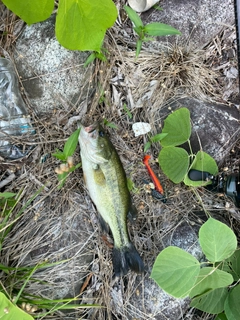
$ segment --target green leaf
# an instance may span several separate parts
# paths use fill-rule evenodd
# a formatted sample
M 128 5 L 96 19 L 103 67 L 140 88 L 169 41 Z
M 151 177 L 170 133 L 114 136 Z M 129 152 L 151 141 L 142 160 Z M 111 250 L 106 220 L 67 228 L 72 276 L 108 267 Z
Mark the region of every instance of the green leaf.
M 180 145 L 189 140 L 191 133 L 190 113 L 188 109 L 186 108 L 180 108 L 169 115 L 164 121 L 164 126 L 162 132 L 164 133 L 168 133 L 168 135 L 162 139 L 161 144 L 163 147 L 170 146 L 175 146 Z
M 3 0 L 2 2 L 12 11 L 29 25 L 38 22 L 43 21 L 50 17 L 51 14 L 54 8 L 54 0 L 23 0 L 25 1 L 17 0 L 19 1 L 13 0 Z
M 16 193 L 6 192 L 1 193 L 0 191 L 0 197 L 6 199 L 11 198 L 16 196 Z
M 78 129 L 72 133 L 73 134 L 69 137 L 64 146 L 63 152 L 66 157 L 66 158 L 73 155 L 73 153 L 74 153 L 78 143 L 78 139 L 80 131 L 80 128 Z
M 72 50 L 87 50 L 100 52 L 106 30 L 113 25 L 117 17 L 117 8 L 111 0 L 86 0 L 82 1 L 74 0 L 61 0 L 59 3 L 58 12 L 56 20 L 56 36 L 59 42 L 65 47 Z
M 143 27 L 143 23 L 141 19 L 135 11 L 131 8 L 125 5 L 124 4 L 124 9 L 126 12 L 129 18 L 134 24 L 137 28 L 139 27 Z
M 136 32 L 139 37 L 139 39 L 143 41 L 144 39 L 143 27 L 135 27 L 133 28 L 135 32 Z
M 70 172 L 64 172 L 62 173 L 57 175 L 59 182 L 60 182 L 58 186 L 58 190 L 60 190 L 64 185 L 66 181 L 67 177 L 69 173 Z
M 213 319 L 216 320 L 228 320 L 225 314 L 223 313 L 219 314 Z
M 233 276 L 234 280 L 237 281 L 240 279 L 240 249 L 239 249 L 235 251 L 229 258 L 224 260 L 221 264 L 221 269 L 229 273 Z
M 118 128 L 117 125 L 112 122 L 110 122 L 105 118 L 103 118 L 103 125 L 104 125 L 111 128 L 116 129 Z
M 200 245 L 203 251 L 207 258 L 211 262 L 218 262 L 230 257 L 233 254 L 237 247 L 237 241 L 236 237 L 234 233 L 228 226 L 223 223 L 212 218 L 209 218 L 208 221 L 203 224 L 199 231 L 199 239 Z
M 16 306 L 2 293 L 0 293 L 0 318 L 4 320 L 11 320 L 15 319 L 24 320 L 33 320 L 33 317 L 26 313 L 21 309 Z
M 144 146 L 144 153 L 150 148 L 152 143 L 150 142 L 152 141 L 148 141 Z
M 144 26 L 144 32 L 151 36 L 162 36 L 173 35 L 177 35 L 175 34 L 181 35 L 181 32 L 169 25 L 163 23 L 153 22 L 155 23 L 150 23 Z
M 191 290 L 195 282 L 200 270 L 200 265 L 197 259 L 187 252 L 177 247 L 171 246 L 164 249 L 157 257 L 153 266 L 152 272 L 150 277 L 165 291 L 169 294 L 177 298 L 182 298 L 187 296 Z
M 161 134 L 157 134 L 149 138 L 151 140 L 147 142 L 144 147 L 144 152 L 145 152 L 150 148 L 152 143 L 160 142 L 167 134 L 168 133 L 159 133 Z
M 200 271 L 195 284 L 189 295 L 190 298 L 206 293 L 208 291 L 213 290 L 219 288 L 226 287 L 231 284 L 232 284 L 233 280 L 233 277 L 228 273 L 213 267 L 205 267 L 200 270 Z
M 132 120 L 133 115 L 132 114 L 128 108 L 125 102 L 123 105 L 124 112 L 125 111 L 126 112 L 130 120 L 131 118 Z
M 213 314 L 217 314 L 223 311 L 224 309 L 224 304 L 226 299 L 228 295 L 228 288 L 218 288 L 207 293 L 199 296 L 193 299 L 190 305 L 192 307 L 199 309 L 199 310 Z
M 142 44 L 142 40 L 138 39 L 137 42 L 136 57 L 136 59 L 139 55 L 141 50 Z
M 162 8 L 156 4 L 152 7 L 156 10 L 161 11 L 163 10 L 163 8 Z
M 106 56 L 104 56 L 106 55 L 100 52 L 99 54 L 97 51 L 96 56 L 96 58 L 102 61 L 106 62 L 107 60 Z
M 198 151 L 192 164 L 189 169 L 194 169 L 200 171 L 204 171 L 209 173 L 213 175 L 216 175 L 218 171 L 218 167 L 215 160 L 209 155 L 206 153 L 202 151 Z M 188 175 L 186 175 L 184 179 L 184 183 L 189 186 L 192 186 L 196 187 L 200 186 L 204 186 L 213 182 L 209 181 L 201 181 L 203 180 L 198 181 L 194 181 L 189 179 Z
M 62 161 L 66 161 L 67 159 L 66 155 L 62 152 L 60 151 L 57 152 L 52 154 L 52 156 L 53 156 L 58 159 Z
M 186 150 L 183 149 L 178 147 L 165 147 L 160 151 L 158 159 L 160 166 L 162 170 L 168 177 L 171 180 L 175 183 L 177 183 L 181 182 L 184 178 L 188 170 L 189 166 L 189 156 Z
M 240 318 L 240 305 L 239 301 L 240 293 L 240 284 L 238 284 L 238 285 L 231 289 L 231 290 L 226 300 L 224 307 L 225 312 L 228 320 L 239 320 Z
M 135 183 L 131 180 L 133 179 L 127 178 L 127 182 L 128 190 L 135 193 L 138 192 L 138 188 L 136 188 Z
M 90 54 L 84 64 L 84 67 L 86 67 L 96 59 L 96 53 L 94 52 L 91 54 Z
M 166 137 L 168 133 L 159 133 L 161 134 L 157 134 L 150 138 L 151 142 L 155 143 L 160 141 L 165 137 Z

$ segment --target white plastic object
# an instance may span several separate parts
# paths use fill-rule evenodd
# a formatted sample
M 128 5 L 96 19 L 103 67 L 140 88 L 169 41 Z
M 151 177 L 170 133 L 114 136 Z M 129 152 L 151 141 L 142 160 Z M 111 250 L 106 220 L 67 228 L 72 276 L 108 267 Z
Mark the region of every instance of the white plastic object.
M 137 122 L 132 125 L 132 128 L 136 137 L 147 133 L 151 131 L 151 125 L 149 123 L 141 122 Z
M 128 0 L 129 5 L 131 8 L 137 12 L 143 12 L 148 10 L 158 2 L 160 1 L 158 0 Z

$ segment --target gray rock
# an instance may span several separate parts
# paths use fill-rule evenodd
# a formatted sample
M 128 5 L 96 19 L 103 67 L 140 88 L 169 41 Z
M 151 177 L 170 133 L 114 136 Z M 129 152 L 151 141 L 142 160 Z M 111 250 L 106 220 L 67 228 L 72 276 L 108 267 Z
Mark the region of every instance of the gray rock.
M 175 320 L 182 319 L 182 315 L 186 312 L 189 307 L 190 300 L 188 298 L 182 299 L 177 299 L 172 297 L 163 291 L 153 280 L 148 277 L 144 278 L 144 293 L 140 292 L 138 298 L 135 294 L 131 296 L 128 312 L 129 317 L 126 319 L 137 319 L 166 320 L 164 319 Z M 144 306 L 141 301 L 141 300 L 145 301 Z
M 217 161 L 219 165 L 223 163 L 225 157 L 226 157 L 233 146 L 239 138 L 240 132 L 240 128 L 239 124 L 240 118 L 240 114 L 237 107 L 230 107 L 226 105 L 206 102 L 195 99 L 189 97 L 180 99 L 172 103 L 168 103 L 165 107 L 160 110 L 161 119 L 164 119 L 169 113 L 169 107 L 173 110 L 182 107 L 186 107 L 189 109 L 192 122 L 192 134 L 190 139 L 193 151 L 195 154 L 202 147 L 203 150 L 209 154 Z M 201 146 L 199 144 L 200 140 Z
M 16 47 L 14 51 L 14 56 L 19 74 L 22 78 L 22 82 L 27 94 L 29 100 L 32 107 L 41 112 L 46 112 L 52 109 L 62 107 L 68 107 L 72 104 L 79 103 L 85 99 L 88 93 L 90 80 L 92 73 L 92 67 L 84 68 L 83 65 L 89 54 L 88 52 L 71 51 L 64 48 L 59 44 L 55 37 L 54 26 L 55 18 L 54 16 L 43 22 L 31 25 L 32 26 L 26 26 L 23 32 L 16 42 Z
M 210 0 L 191 0 L 187 1 L 181 0 L 170 0 L 166 1 L 160 2 L 160 6 L 164 10 L 160 11 L 152 8 L 148 11 L 141 14 L 144 23 L 157 22 L 169 24 L 179 30 L 182 34 L 182 36 L 172 36 L 167 39 L 171 42 L 177 38 L 178 44 L 189 44 L 193 47 L 197 48 L 201 48 L 206 44 L 222 29 L 224 25 L 232 25 L 234 22 L 234 6 L 232 0 L 219 1 L 217 0 L 208 1 Z M 161 41 L 167 38 L 160 37 Z
M 198 240 L 198 235 L 199 227 L 195 224 L 192 226 L 184 220 L 182 222 L 177 225 L 170 237 L 164 237 L 163 239 L 163 243 L 165 247 L 171 246 L 175 246 L 180 248 L 188 252 L 193 255 L 196 259 L 201 260 L 204 256 L 200 247 Z

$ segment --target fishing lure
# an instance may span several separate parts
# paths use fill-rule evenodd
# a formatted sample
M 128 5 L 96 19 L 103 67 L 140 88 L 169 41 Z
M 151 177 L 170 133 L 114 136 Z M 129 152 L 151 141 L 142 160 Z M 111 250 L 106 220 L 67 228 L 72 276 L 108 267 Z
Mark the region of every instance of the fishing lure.
M 149 155 L 145 155 L 143 161 L 153 182 L 156 190 L 162 195 L 164 194 L 164 191 L 162 186 L 159 180 L 155 174 L 150 166 L 149 161 L 149 159 L 152 157 Z

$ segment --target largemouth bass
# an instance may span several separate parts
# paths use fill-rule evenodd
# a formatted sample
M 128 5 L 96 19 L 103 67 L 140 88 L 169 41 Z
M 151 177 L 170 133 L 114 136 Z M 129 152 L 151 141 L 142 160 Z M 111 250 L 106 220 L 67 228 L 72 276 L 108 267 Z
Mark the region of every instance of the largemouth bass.
M 134 208 L 131 201 L 131 197 L 128 189 L 126 175 L 119 157 L 113 145 L 107 136 L 100 124 L 96 123 L 87 127 L 81 126 L 79 140 L 81 151 L 82 166 L 85 182 L 91 198 L 95 205 L 99 214 L 103 224 L 110 227 L 114 241 L 114 246 L 112 254 L 113 265 L 115 276 L 125 275 L 130 269 L 138 273 L 143 272 L 144 266 L 141 257 L 130 240 L 127 228 L 127 215 L 134 216 Z

